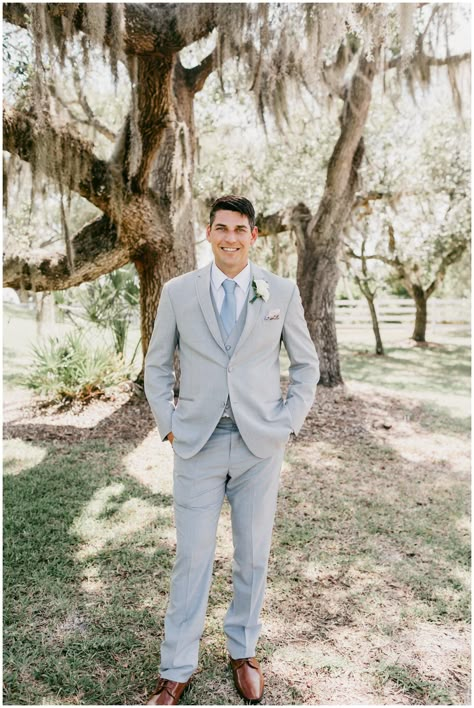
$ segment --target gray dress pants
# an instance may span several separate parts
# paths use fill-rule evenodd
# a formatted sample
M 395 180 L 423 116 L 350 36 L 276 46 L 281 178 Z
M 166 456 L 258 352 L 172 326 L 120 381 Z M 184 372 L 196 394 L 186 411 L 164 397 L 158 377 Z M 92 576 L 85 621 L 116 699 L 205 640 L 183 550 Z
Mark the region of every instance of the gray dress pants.
M 198 665 L 199 642 L 203 631 L 211 581 L 216 542 L 217 525 L 225 495 L 230 502 L 234 551 L 233 564 L 233 598 L 225 617 L 224 624 L 229 654 L 235 659 L 254 656 L 261 627 L 259 616 L 263 602 L 281 467 L 284 453 L 284 444 L 276 448 L 273 457 L 263 459 L 255 456 L 248 449 L 231 418 L 222 418 L 206 445 L 192 458 L 184 459 L 175 454 L 173 495 L 177 538 L 176 561 L 173 569 L 168 607 L 165 619 L 165 637 L 161 646 L 160 675 L 164 678 L 180 682 L 186 682 Z

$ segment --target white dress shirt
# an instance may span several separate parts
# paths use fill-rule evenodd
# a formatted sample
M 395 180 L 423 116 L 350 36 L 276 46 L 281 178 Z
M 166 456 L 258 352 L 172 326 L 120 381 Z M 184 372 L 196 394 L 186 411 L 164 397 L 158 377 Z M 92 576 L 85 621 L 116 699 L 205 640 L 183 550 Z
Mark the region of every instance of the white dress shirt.
M 237 321 L 242 311 L 249 288 L 250 282 L 250 265 L 248 262 L 246 267 L 234 278 L 230 278 L 221 271 L 213 261 L 211 268 L 211 283 L 212 291 L 219 313 L 221 310 L 225 295 L 224 289 L 222 286 L 223 281 L 227 279 L 234 280 L 238 286 L 235 288 L 236 310 Z

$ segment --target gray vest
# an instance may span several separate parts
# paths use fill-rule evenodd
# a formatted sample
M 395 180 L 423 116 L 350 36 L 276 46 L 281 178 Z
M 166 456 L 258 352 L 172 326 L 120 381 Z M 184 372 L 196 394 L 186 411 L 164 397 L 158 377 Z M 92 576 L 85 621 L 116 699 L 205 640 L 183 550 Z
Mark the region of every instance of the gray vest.
M 211 298 L 220 331 L 229 360 L 233 354 L 244 328 L 246 319 L 248 302 L 248 292 L 247 292 L 244 305 L 237 321 L 229 336 L 227 334 L 224 328 L 213 294 L 211 286 Z M 235 422 L 229 397 L 228 396 L 223 416 L 229 417 Z

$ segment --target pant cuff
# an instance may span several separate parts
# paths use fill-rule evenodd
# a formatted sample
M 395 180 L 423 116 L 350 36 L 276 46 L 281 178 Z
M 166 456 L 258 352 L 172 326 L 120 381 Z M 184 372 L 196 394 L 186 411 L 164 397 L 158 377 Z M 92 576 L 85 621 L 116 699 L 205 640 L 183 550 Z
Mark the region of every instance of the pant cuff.
M 177 669 L 169 669 L 165 670 L 160 670 L 160 676 L 161 678 L 181 683 L 186 683 L 190 679 L 194 672 L 189 673 L 189 671 L 184 672 Z

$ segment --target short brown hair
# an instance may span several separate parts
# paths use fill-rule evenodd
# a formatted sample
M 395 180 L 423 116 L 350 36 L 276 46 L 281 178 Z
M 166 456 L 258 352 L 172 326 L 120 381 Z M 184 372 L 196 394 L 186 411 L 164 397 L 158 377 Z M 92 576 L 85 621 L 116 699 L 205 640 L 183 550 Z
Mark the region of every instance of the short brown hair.
M 241 214 L 247 216 L 251 231 L 255 226 L 255 220 L 256 220 L 254 207 L 248 199 L 244 197 L 231 194 L 222 196 L 215 200 L 211 207 L 209 223 L 212 226 L 216 212 L 219 210 L 224 210 L 233 211 Z

